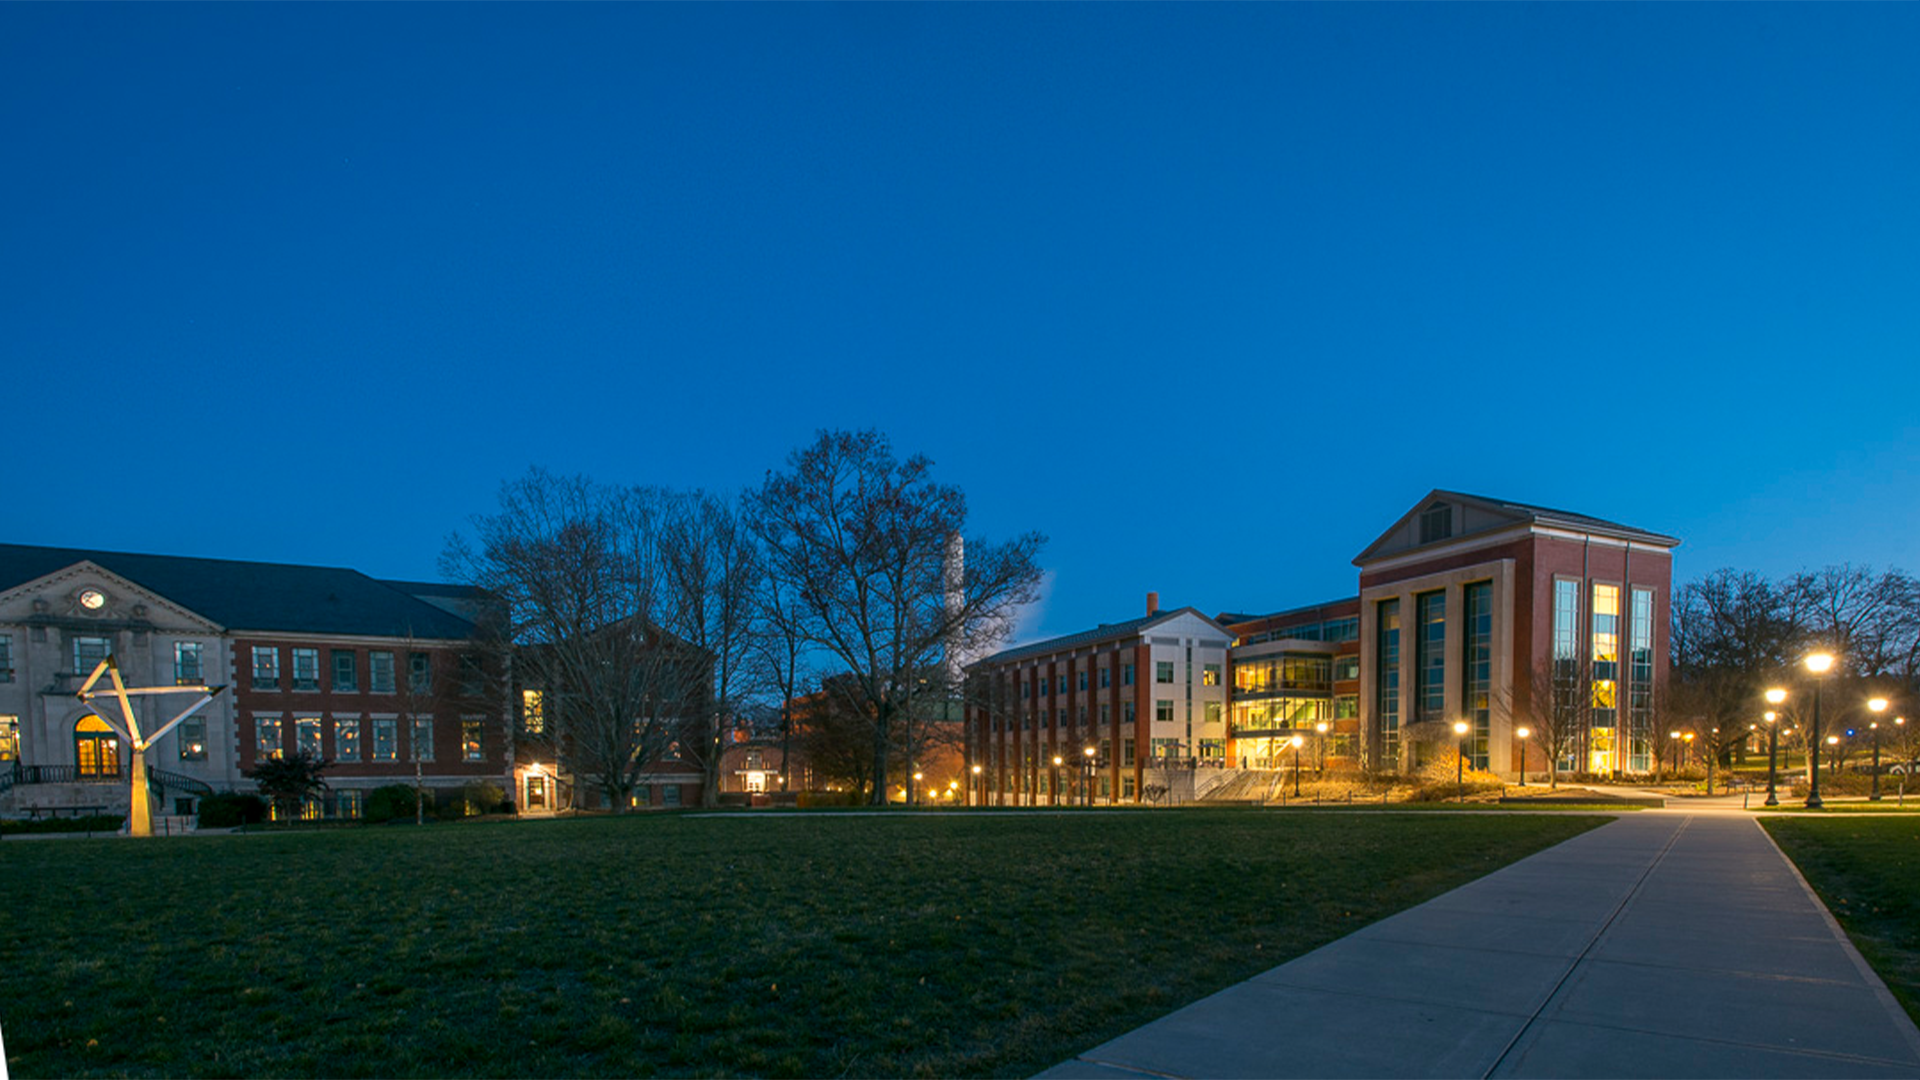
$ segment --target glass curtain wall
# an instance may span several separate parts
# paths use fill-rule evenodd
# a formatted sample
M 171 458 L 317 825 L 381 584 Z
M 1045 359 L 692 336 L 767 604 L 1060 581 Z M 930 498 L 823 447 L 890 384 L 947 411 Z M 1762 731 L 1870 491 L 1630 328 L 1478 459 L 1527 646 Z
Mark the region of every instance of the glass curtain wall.
M 1474 769 L 1487 770 L 1489 763 L 1492 619 L 1491 582 L 1480 582 L 1467 585 L 1464 590 L 1464 693 L 1463 710 L 1471 725 L 1470 764 Z

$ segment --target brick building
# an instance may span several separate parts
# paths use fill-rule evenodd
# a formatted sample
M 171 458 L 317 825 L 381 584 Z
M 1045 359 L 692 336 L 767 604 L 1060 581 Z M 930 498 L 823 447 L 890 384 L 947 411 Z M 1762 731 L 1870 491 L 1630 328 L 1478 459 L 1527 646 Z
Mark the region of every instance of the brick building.
M 0 812 L 30 813 L 125 807 L 127 755 L 116 737 L 72 696 L 98 661 L 111 654 L 131 683 L 149 685 L 204 683 L 229 687 L 203 713 L 176 728 L 147 754 L 160 809 L 190 815 L 197 797 L 213 790 L 249 790 L 244 772 L 267 755 L 304 751 L 332 759 L 330 813 L 357 814 L 366 790 L 394 782 L 456 788 L 474 780 L 507 781 L 510 750 L 495 707 L 487 706 L 483 671 L 467 651 L 476 597 L 456 586 L 381 581 L 349 569 L 0 544 Z M 165 719 L 182 704 L 149 697 L 141 701 L 143 727 Z

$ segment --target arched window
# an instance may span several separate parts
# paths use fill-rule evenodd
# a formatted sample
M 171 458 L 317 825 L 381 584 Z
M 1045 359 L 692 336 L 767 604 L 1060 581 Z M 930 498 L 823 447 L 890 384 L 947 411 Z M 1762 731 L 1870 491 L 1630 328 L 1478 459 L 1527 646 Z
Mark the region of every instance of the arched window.
M 119 737 L 110 726 L 96 716 L 88 715 L 78 721 L 74 728 L 75 756 L 78 776 L 82 778 L 100 778 L 117 777 L 119 770 Z

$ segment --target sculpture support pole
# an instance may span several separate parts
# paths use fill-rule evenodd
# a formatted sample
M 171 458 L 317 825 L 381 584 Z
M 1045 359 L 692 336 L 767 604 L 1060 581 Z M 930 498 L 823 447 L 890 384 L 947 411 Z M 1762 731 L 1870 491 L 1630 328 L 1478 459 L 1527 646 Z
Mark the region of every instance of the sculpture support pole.
M 152 823 L 151 790 L 146 774 L 145 749 L 136 744 L 132 751 L 131 762 L 132 771 L 129 813 L 127 827 L 129 837 L 149 837 L 153 836 Z

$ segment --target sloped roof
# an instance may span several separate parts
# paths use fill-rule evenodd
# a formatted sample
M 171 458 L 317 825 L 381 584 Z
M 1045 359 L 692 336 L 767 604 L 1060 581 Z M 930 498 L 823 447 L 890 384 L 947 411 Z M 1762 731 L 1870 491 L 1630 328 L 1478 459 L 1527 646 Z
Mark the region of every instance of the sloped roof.
M 87 560 L 234 631 L 263 631 L 459 640 L 470 635 L 474 625 L 466 619 L 353 569 L 8 544 L 0 544 L 0 592 L 15 588 Z
M 1228 638 L 1232 637 L 1231 632 L 1197 609 L 1185 607 L 1155 613 L 1119 623 L 1103 624 L 1088 630 L 1004 650 L 986 657 L 968 667 L 1010 661 L 1033 655 L 1041 655 L 1071 649 L 1085 644 L 1138 634 L 1142 630 L 1184 614 L 1191 614 L 1216 627 Z
M 1559 527 L 1671 548 L 1681 544 L 1677 538 L 1592 516 L 1507 500 L 1439 489 L 1434 489 L 1419 500 L 1352 560 L 1355 565 L 1363 565 L 1372 560 L 1412 518 L 1436 499 L 1474 505 L 1514 524 L 1525 523 Z M 1454 534 L 1438 544 L 1489 531 L 1483 528 Z

